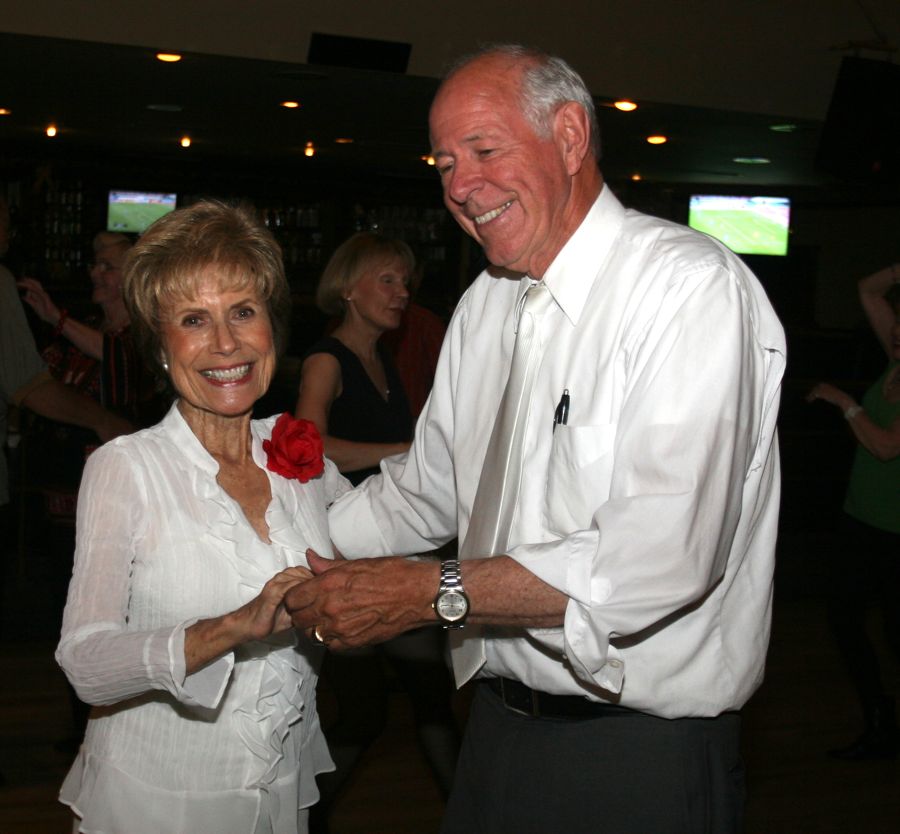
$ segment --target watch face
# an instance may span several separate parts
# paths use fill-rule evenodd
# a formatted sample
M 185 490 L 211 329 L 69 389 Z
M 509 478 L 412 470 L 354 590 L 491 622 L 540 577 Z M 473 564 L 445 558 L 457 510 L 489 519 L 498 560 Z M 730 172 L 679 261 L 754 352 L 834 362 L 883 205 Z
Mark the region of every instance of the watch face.
M 464 594 L 452 590 L 441 593 L 436 602 L 436 610 L 439 616 L 444 620 L 450 622 L 455 622 L 465 617 L 468 610 L 468 601 Z

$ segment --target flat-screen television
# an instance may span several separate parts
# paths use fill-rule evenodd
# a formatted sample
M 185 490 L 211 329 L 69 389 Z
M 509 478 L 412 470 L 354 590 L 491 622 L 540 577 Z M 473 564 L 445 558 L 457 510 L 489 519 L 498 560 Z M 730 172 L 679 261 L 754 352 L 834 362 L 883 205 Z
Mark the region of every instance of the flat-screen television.
M 156 220 L 176 208 L 177 194 L 167 193 L 136 191 L 110 190 L 108 201 L 108 209 L 107 230 L 116 232 L 140 234 Z
M 737 254 L 787 255 L 790 221 L 790 199 L 785 197 L 712 195 L 691 195 L 689 207 L 689 226 L 717 238 Z

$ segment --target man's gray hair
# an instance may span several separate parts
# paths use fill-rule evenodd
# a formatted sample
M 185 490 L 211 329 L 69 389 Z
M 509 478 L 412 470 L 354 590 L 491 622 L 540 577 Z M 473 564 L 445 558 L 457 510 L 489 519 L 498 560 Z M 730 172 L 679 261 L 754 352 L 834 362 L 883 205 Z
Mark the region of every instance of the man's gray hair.
M 600 159 L 600 132 L 595 105 L 592 97 L 580 75 L 563 59 L 520 44 L 491 44 L 459 59 L 451 67 L 446 76 L 448 78 L 478 58 L 495 55 L 507 57 L 511 63 L 524 63 L 522 79 L 520 107 L 524 115 L 539 137 L 546 139 L 550 136 L 553 117 L 560 106 L 571 101 L 580 105 L 588 115 L 591 135 L 591 148 L 596 160 Z

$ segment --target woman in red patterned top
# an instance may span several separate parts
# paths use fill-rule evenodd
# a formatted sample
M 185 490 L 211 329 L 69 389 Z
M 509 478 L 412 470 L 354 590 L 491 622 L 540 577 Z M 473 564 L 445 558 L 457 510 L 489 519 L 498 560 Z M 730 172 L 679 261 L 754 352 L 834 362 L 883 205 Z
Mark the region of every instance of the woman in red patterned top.
M 140 362 L 128 337 L 129 323 L 121 292 L 123 262 L 132 242 L 127 237 L 117 233 L 101 232 L 94 239 L 94 261 L 91 266 L 92 301 L 100 307 L 102 314 L 79 321 L 70 317 L 67 310 L 56 305 L 38 281 L 30 278 L 23 278 L 18 285 L 25 290 L 24 299 L 41 319 L 54 326 L 54 338 L 43 354 L 54 376 L 67 385 L 71 385 L 110 408 L 127 412 L 122 415 L 136 419 L 135 407 L 147 394 Z

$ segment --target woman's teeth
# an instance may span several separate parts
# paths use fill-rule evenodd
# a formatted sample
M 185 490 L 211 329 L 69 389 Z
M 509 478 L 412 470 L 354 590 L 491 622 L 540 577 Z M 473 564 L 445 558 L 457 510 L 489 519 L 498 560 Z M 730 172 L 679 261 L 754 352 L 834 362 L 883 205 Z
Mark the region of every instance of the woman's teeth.
M 250 368 L 250 364 L 243 365 L 224 370 L 213 369 L 201 371 L 201 374 L 205 377 L 224 382 L 234 381 L 242 377 L 248 373 Z

